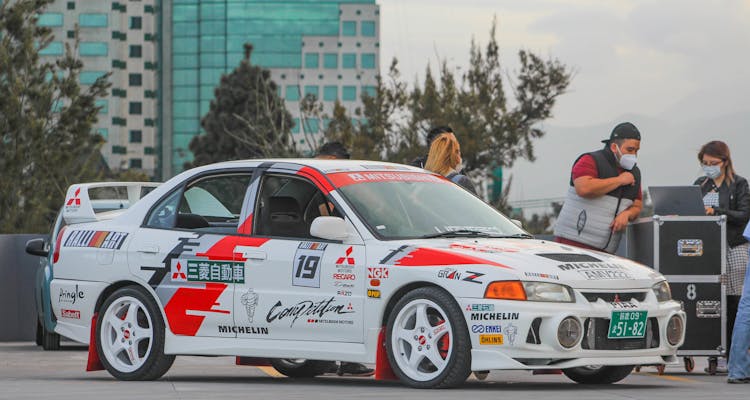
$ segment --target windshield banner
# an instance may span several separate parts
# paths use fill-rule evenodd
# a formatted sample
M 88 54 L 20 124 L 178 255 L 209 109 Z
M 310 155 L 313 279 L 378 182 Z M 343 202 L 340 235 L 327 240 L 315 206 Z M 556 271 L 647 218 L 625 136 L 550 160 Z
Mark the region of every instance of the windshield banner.
M 341 172 L 339 173 L 332 173 L 327 175 L 328 177 L 336 187 L 341 187 L 353 184 L 377 182 L 421 182 L 444 183 L 450 183 L 450 181 L 441 176 L 429 173 L 409 172 Z

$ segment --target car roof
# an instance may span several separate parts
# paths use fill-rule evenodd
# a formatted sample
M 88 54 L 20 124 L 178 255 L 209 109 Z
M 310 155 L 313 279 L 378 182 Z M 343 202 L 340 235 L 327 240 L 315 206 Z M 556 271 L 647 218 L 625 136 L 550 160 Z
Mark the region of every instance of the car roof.
M 229 167 L 256 167 L 261 164 L 268 164 L 266 163 L 305 166 L 316 169 L 324 174 L 338 172 L 384 171 L 399 171 L 420 172 L 431 173 L 420 168 L 410 166 L 402 164 L 392 163 L 380 161 L 360 160 L 323 159 L 307 158 L 301 158 L 293 159 L 261 159 L 228 161 L 204 166 L 211 169 Z

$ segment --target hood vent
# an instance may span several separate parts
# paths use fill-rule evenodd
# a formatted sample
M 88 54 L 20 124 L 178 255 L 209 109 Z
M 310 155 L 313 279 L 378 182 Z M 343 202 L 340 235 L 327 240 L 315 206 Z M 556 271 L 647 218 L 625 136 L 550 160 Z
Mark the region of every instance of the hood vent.
M 592 256 L 584 254 L 568 253 L 545 253 L 541 254 L 535 254 L 538 256 L 550 259 L 561 262 L 601 262 L 602 260 Z

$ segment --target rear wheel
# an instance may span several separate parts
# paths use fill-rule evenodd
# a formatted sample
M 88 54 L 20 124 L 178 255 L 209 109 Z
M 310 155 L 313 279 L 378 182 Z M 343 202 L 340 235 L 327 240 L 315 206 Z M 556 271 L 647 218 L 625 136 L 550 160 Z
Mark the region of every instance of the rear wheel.
M 407 293 L 395 306 L 388 319 L 386 349 L 392 369 L 402 382 L 414 388 L 445 388 L 457 386 L 463 383 L 471 372 L 471 344 L 463 314 L 451 294 L 439 288 L 433 287 L 422 287 Z
M 562 370 L 565 375 L 572 380 L 578 383 L 585 384 L 610 384 L 620 381 L 628 376 L 632 371 L 634 367 L 633 365 L 628 365 L 626 366 L 602 366 L 580 367 L 565 369 Z
M 311 378 L 326 373 L 334 367 L 336 362 L 301 359 L 272 359 L 271 364 L 277 371 L 286 376 L 292 378 Z
M 102 306 L 97 322 L 96 346 L 102 363 L 110 374 L 121 380 L 154 380 L 162 376 L 172 366 L 175 356 L 164 354 L 164 339 L 165 325 L 155 303 L 144 289 L 134 286 L 130 286 L 119 289 L 109 296 Z
M 38 323 L 36 337 L 37 335 L 37 344 L 42 346 L 43 350 L 55 351 L 60 349 L 60 335 L 54 332 L 49 331 L 40 323 Z

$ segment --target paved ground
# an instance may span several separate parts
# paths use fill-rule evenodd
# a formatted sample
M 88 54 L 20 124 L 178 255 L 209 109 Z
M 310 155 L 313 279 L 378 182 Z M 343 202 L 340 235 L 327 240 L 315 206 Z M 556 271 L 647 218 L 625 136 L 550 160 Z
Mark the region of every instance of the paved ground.
M 242 367 L 234 365 L 234 357 L 179 357 L 165 377 L 156 382 L 117 382 L 105 371 L 85 373 L 86 352 L 84 347 L 65 345 L 61 351 L 47 352 L 31 343 L 0 343 L 0 399 L 107 399 L 207 399 L 212 400 L 237 399 L 372 399 L 381 400 L 387 398 L 474 400 L 482 399 L 505 400 L 532 399 L 536 400 L 640 399 L 676 400 L 699 399 L 750 399 L 750 385 L 727 385 L 725 376 L 710 376 L 702 372 L 706 362 L 705 358 L 697 358 L 695 372 L 687 373 L 679 366 L 669 366 L 664 376 L 658 376 L 654 368 L 645 368 L 617 384 L 585 386 L 573 383 L 562 375 L 533 375 L 529 372 L 492 372 L 485 382 L 471 378 L 461 389 L 443 390 L 417 390 L 407 388 L 396 382 L 375 381 L 370 378 L 344 378 L 333 375 L 311 380 L 293 380 L 281 377 L 270 368 Z

